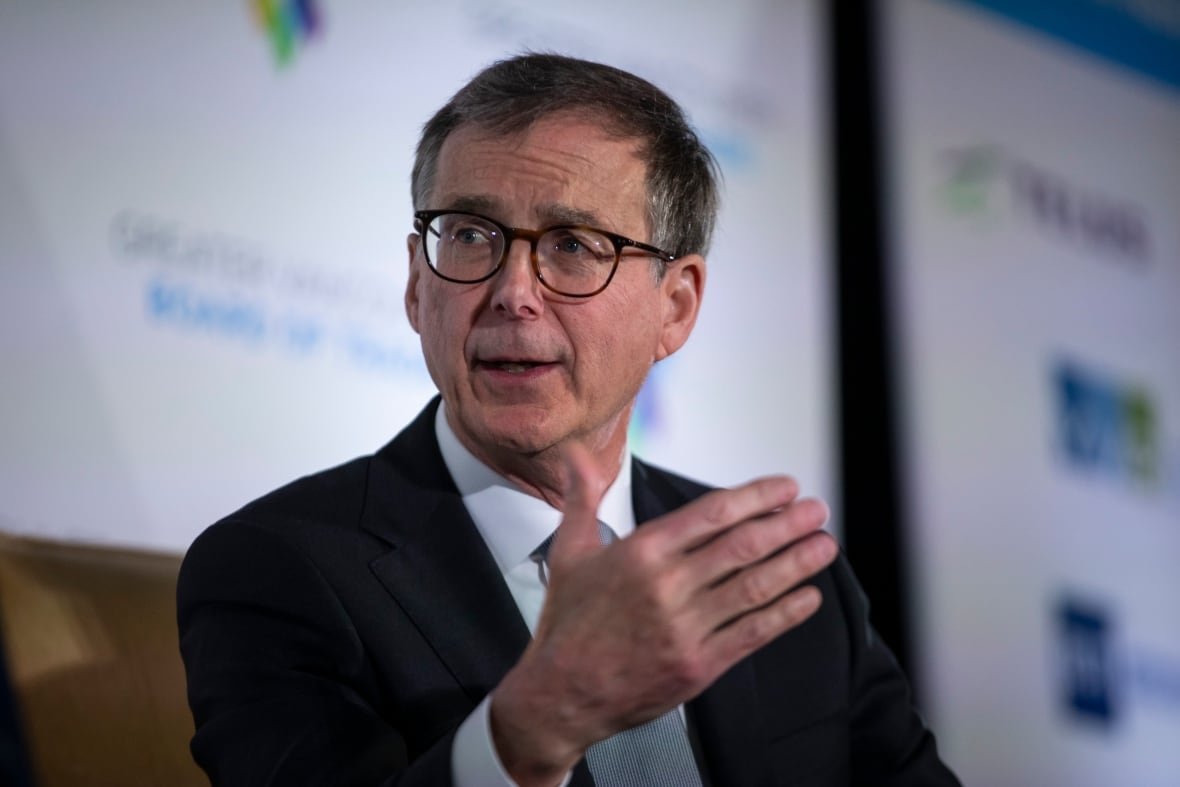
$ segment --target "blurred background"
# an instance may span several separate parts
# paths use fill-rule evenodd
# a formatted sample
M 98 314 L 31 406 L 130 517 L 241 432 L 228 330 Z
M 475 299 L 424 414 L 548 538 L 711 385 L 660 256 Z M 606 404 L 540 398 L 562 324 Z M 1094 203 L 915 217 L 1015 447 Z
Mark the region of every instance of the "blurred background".
M 524 49 L 551 50 L 617 65 L 656 82 L 685 107 L 725 171 L 724 204 L 701 320 L 689 346 L 656 369 L 641 397 L 631 439 L 639 455 L 717 485 L 784 470 L 833 504 L 833 522 L 874 604 L 874 621 L 913 677 L 918 702 L 966 785 L 1180 785 L 1180 460 L 1180 4 L 1174 0 L 849 0 L 599 0 L 398 2 L 254 0 L 215 4 L 130 0 L 97 4 L 0 0 L 0 609 L 12 692 L 0 684 L 0 784 L 132 784 L 114 771 L 65 767 L 60 727 L 103 714 L 60 688 L 66 674 L 95 683 L 95 664 L 123 671 L 118 695 L 150 694 L 142 707 L 109 697 L 113 715 L 141 714 L 162 743 L 140 774 L 185 767 L 188 733 L 169 601 L 177 559 L 203 527 L 279 484 L 381 447 L 434 393 L 403 311 L 411 157 L 421 124 L 481 66 Z M 136 620 L 160 621 L 151 648 Z M 128 761 L 114 738 L 97 756 Z

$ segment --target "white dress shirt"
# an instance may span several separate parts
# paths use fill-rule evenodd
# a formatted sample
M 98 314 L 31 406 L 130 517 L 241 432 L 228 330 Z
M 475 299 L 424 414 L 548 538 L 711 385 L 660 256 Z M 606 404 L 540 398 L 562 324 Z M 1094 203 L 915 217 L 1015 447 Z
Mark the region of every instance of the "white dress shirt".
M 561 520 L 562 513 L 543 500 L 524 492 L 476 458 L 458 440 L 445 418 L 445 404 L 439 404 L 435 423 L 436 434 L 444 463 L 453 478 L 474 523 L 487 544 L 530 631 L 534 633 L 545 596 L 540 565 L 530 557 L 540 544 L 554 532 Z M 489 714 L 490 698 L 486 698 L 460 726 L 454 739 L 452 751 L 452 769 L 455 787 L 515 786 L 498 757 L 492 744 Z M 624 450 L 619 474 L 607 490 L 598 511 L 599 519 L 608 525 L 620 539 L 632 534 L 636 524 L 631 497 L 631 460 L 629 451 Z

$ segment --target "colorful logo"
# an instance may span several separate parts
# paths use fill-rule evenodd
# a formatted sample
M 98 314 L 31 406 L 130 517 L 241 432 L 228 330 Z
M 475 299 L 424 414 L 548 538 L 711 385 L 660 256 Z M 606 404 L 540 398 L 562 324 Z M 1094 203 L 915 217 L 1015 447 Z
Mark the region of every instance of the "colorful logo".
M 322 26 L 322 19 L 316 0 L 252 0 L 251 4 L 257 24 L 268 33 L 276 63 L 281 67 L 289 65 L 293 60 L 297 47 L 317 35 Z
M 1158 438 L 1158 421 L 1154 403 L 1146 391 L 1141 388 L 1116 382 L 1072 363 L 1061 363 L 1055 373 L 1060 448 L 1070 464 L 1079 470 L 1096 472 L 1155 487 L 1161 480 L 1161 450 Z
M 1147 210 L 1123 198 L 1111 196 L 1046 167 L 1018 158 L 998 146 L 981 144 L 942 151 L 939 162 L 943 174 L 937 186 L 939 200 L 948 212 L 960 219 L 970 219 L 992 225 L 1007 217 L 1014 218 L 1046 235 L 1111 260 L 1140 264 L 1151 260 L 1152 243 Z

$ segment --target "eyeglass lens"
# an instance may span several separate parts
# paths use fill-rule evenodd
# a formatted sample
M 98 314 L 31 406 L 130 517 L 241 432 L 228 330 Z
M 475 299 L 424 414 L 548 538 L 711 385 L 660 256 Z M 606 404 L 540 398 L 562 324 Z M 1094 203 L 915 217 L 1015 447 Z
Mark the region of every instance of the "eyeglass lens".
M 424 234 L 427 260 L 438 273 L 447 278 L 460 282 L 476 282 L 488 277 L 499 265 L 506 251 L 505 229 L 482 217 L 463 213 L 448 213 L 433 217 Z M 610 238 L 591 229 L 576 227 L 557 227 L 544 232 L 535 242 L 537 268 L 542 281 L 554 290 L 568 294 L 592 293 L 602 287 L 610 277 L 616 261 L 616 249 Z

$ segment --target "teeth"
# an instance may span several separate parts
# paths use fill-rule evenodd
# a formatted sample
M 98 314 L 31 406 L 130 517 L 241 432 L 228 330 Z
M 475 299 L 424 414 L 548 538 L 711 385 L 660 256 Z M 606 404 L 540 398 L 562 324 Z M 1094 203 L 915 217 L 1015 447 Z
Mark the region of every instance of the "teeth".
M 531 368 L 535 364 L 505 362 L 497 364 L 497 367 L 504 371 L 511 373 L 519 373 Z

